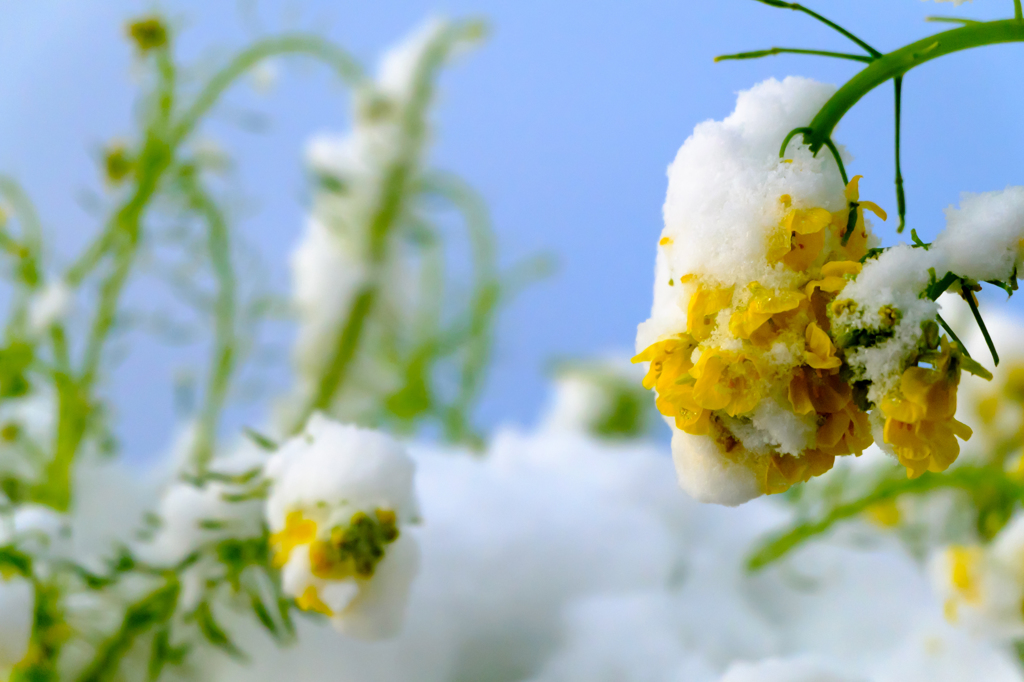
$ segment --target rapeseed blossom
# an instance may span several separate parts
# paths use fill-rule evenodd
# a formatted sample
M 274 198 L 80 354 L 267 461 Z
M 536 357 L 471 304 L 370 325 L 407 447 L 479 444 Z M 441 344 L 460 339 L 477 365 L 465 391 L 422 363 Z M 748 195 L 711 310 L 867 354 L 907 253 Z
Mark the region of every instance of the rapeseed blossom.
M 965 357 L 958 344 L 943 336 L 936 321 L 938 306 L 930 292 L 944 280 L 966 288 L 974 281 L 1011 278 L 1020 260 L 1024 221 L 1024 189 L 964 197 L 960 208 L 947 211 L 948 226 L 934 244 L 881 248 L 864 213 L 887 219 L 879 205 L 861 199 L 858 175 L 843 186 L 834 160 L 792 143 L 787 158 L 779 159 L 776 150 L 788 131 L 810 118 L 831 92 L 830 87 L 792 77 L 780 82 L 771 79 L 740 95 L 735 112 L 723 121 L 700 123 L 670 166 L 664 229 L 659 243 L 652 317 L 638 328 L 636 361 L 649 363 L 643 386 L 655 389 L 657 408 L 673 428 L 673 453 L 682 486 L 699 500 L 735 505 L 761 494 L 778 493 L 831 469 L 837 456 L 859 455 L 874 442 L 898 459 L 912 479 L 927 471 L 942 472 L 954 462 L 972 429 L 955 419 L 957 390 Z
M 418 566 L 418 546 L 406 530 L 418 514 L 412 486 L 414 465 L 401 446 L 383 433 L 335 422 L 315 413 L 303 432 L 284 443 L 264 468 L 272 488 L 265 507 L 275 565 L 281 569 L 283 590 L 304 610 L 326 614 L 339 631 L 358 637 L 373 638 L 393 635 L 400 628 L 409 586 Z

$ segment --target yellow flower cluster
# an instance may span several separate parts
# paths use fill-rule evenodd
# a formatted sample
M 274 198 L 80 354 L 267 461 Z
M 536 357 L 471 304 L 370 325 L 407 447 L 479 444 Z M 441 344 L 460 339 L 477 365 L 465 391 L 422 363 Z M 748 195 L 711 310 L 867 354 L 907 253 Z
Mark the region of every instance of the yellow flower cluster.
M 320 537 L 317 523 L 309 519 L 300 511 L 289 512 L 283 530 L 271 536 L 270 543 L 274 556 L 273 562 L 276 568 L 283 568 L 291 558 L 293 551 L 308 551 L 311 576 L 319 580 L 339 581 L 349 579 L 372 579 L 377 564 L 383 559 L 387 545 L 397 540 L 400 534 L 395 513 L 391 510 L 377 509 L 373 517 L 357 511 L 347 524 L 334 527 L 326 537 Z M 316 585 L 311 584 L 295 599 L 299 608 L 332 616 L 333 612 L 321 599 Z
M 915 478 L 926 471 L 942 472 L 959 456 L 960 448 L 957 437 L 965 440 L 971 437 L 971 428 L 955 419 L 957 388 L 960 377 L 960 368 L 947 340 L 942 338 L 940 356 L 934 359 L 932 369 L 913 365 L 904 371 L 898 388 L 883 399 L 880 408 L 885 417 L 884 436 L 885 442 L 891 445 L 899 460 L 907 469 L 909 477 Z
M 885 219 L 885 213 L 874 203 L 859 200 L 859 175 L 845 189 L 849 209 L 833 212 L 820 208 L 794 208 L 790 195 L 780 197 L 785 213 L 777 228 L 767 236 L 766 262 L 771 287 L 756 281 L 728 287 L 691 274 L 678 278 L 679 284 L 690 287 L 686 329 L 643 350 L 632 361 L 651 363 L 643 386 L 657 390 L 656 408 L 686 433 L 716 439 L 724 456 L 753 470 L 764 494 L 778 493 L 831 469 L 836 456 L 862 453 L 873 441 L 868 415 L 854 399 L 853 388 L 841 373 L 845 363 L 831 331 L 831 316 L 850 303 L 836 298 L 849 281 L 860 273 L 870 237 L 863 215 L 865 208 Z M 960 451 L 955 436 L 968 437 L 969 429 L 953 419 L 959 366 L 947 343 L 933 368 L 907 368 L 900 386 L 880 407 L 887 418 L 884 434 L 913 478 L 925 470 L 944 470 Z M 754 411 L 769 399 L 815 430 L 809 446 L 795 455 L 762 446 L 745 447 L 740 436 L 754 420 Z M 678 248 L 669 238 L 661 240 L 661 248 Z

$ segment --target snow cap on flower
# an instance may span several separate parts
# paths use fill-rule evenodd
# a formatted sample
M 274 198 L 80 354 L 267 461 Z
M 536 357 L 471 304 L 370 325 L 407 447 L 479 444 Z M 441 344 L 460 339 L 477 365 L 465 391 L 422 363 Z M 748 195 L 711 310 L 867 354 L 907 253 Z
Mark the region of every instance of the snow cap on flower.
M 405 528 L 418 518 L 418 509 L 413 490 L 414 465 L 399 442 L 378 431 L 338 423 L 315 413 L 303 432 L 284 443 L 264 468 L 272 488 L 265 507 L 276 563 L 281 566 L 284 591 L 296 599 L 301 608 L 327 614 L 339 631 L 358 637 L 373 638 L 394 635 L 400 628 L 408 591 L 418 566 L 418 547 Z
M 8 576 L 0 571 L 0 675 L 4 675 L 27 655 L 34 617 L 34 589 L 31 582 L 23 578 L 12 575 Z

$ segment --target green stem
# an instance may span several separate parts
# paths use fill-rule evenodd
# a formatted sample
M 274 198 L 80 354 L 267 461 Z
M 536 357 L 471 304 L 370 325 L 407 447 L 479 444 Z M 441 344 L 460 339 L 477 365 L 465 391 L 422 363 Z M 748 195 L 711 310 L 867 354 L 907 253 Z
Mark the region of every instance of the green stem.
M 487 364 L 490 357 L 492 342 L 493 317 L 501 295 L 493 233 L 486 205 L 482 198 L 460 179 L 449 174 L 433 174 L 426 188 L 449 200 L 461 213 L 468 232 L 472 248 L 475 276 L 474 296 L 469 308 L 469 318 L 463 333 L 458 335 L 465 352 L 461 369 L 458 394 L 446 410 L 444 417 L 446 438 L 453 442 L 462 442 L 468 439 L 471 408 L 483 385 Z
M 880 57 L 881 53 L 847 30 L 810 9 L 796 3 L 785 2 L 778 0 L 756 0 L 757 2 L 778 8 L 789 9 L 802 12 L 812 17 L 848 38 L 874 57 Z
M 782 54 L 791 54 L 814 55 L 858 61 L 868 63 L 873 61 L 873 57 L 846 53 L 806 49 L 772 47 L 770 49 L 716 56 L 714 61 L 753 59 Z
M 28 252 L 26 258 L 31 258 L 33 270 L 37 273 L 42 259 L 43 241 L 42 226 L 36 209 L 26 193 L 18 183 L 12 178 L 0 175 L 0 195 L 8 201 L 18 218 L 23 230 L 21 242 Z M 39 281 L 37 277 L 36 280 L 28 283 L 31 287 Z
M 170 144 L 174 147 L 188 136 L 203 117 L 209 112 L 226 90 L 248 71 L 267 58 L 289 54 L 303 54 L 322 61 L 333 68 L 343 80 L 351 86 L 357 86 L 364 81 L 364 74 L 357 61 L 345 50 L 317 36 L 307 35 L 293 35 L 264 39 L 239 53 L 228 64 L 212 77 L 174 127 L 170 137 Z
M 961 25 L 983 23 L 977 20 L 962 18 L 938 16 L 929 16 L 924 18 L 926 22 L 943 23 L 956 23 Z
M 805 142 L 815 152 L 823 146 L 845 114 L 865 95 L 873 89 L 889 80 L 903 75 L 913 68 L 930 60 L 959 51 L 987 45 L 1024 41 L 1024 23 L 1014 20 L 1002 20 L 968 25 L 950 30 L 915 42 L 878 58 L 841 87 L 826 103 L 810 123 L 811 132 L 805 134 Z
M 965 288 L 963 291 L 964 297 L 967 302 L 976 321 L 981 331 L 992 356 L 996 367 L 999 363 L 999 357 L 992 339 L 977 306 L 973 292 Z
M 1022 10 L 1022 4 L 1021 0 L 1014 0 L 1015 14 L 1015 19 L 1019 22 L 1024 22 L 1024 10 Z
M 903 178 L 901 171 L 900 139 L 901 135 L 901 97 L 903 76 L 894 78 L 895 99 L 895 179 L 897 203 L 899 222 L 896 233 L 901 233 L 905 228 L 905 218 L 906 208 Z
M 790 552 L 814 537 L 822 534 L 839 522 L 859 515 L 875 504 L 893 500 L 905 494 L 920 494 L 943 488 L 973 490 L 985 484 L 1002 489 L 1008 497 L 1019 500 L 1024 499 L 1024 488 L 1000 471 L 992 468 L 964 466 L 942 474 L 927 472 L 918 478 L 882 481 L 874 491 L 856 500 L 836 506 L 818 520 L 801 523 L 771 536 L 761 543 L 749 557 L 747 563 L 748 569 L 754 571 L 762 569 Z
M 940 325 L 957 345 L 962 353 L 968 358 L 971 358 L 970 354 L 965 346 L 947 322 L 938 313 L 936 316 L 937 320 Z
M 205 472 L 214 453 L 218 426 L 235 364 L 236 333 L 235 328 L 236 294 L 237 289 L 235 275 L 231 260 L 230 237 L 226 221 L 215 203 L 193 179 L 189 185 L 194 205 L 206 218 L 208 229 L 207 247 L 218 288 L 214 309 L 215 313 L 215 334 L 213 358 L 200 419 L 194 455 L 194 462 L 199 476 Z
M 355 296 L 348 317 L 339 330 L 335 349 L 318 381 L 312 399 L 303 405 L 289 429 L 293 433 L 300 431 L 312 413 L 318 410 L 327 410 L 343 386 L 380 292 L 381 271 L 388 258 L 390 237 L 403 213 L 410 182 L 416 171 L 426 132 L 424 118 L 426 109 L 432 96 L 432 78 L 446 56 L 450 48 L 471 25 L 458 25 L 449 29 L 435 41 L 416 74 L 412 98 L 402 114 L 401 127 L 402 143 L 395 159 L 387 168 L 382 183 L 379 202 L 368 226 L 369 247 L 367 258 L 368 274 L 366 282 Z

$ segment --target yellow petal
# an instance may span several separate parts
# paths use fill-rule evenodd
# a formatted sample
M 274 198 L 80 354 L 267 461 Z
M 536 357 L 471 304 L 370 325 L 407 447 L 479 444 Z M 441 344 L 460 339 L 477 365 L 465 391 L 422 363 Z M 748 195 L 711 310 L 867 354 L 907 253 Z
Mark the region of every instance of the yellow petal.
M 859 183 L 863 176 L 857 175 L 851 179 L 845 189 L 844 193 L 847 201 L 856 202 L 859 200 Z
M 816 323 L 812 322 L 806 328 L 805 336 L 807 349 L 802 353 L 806 364 L 816 369 L 835 369 L 842 365 L 841 360 L 835 356 L 836 349 L 827 333 L 822 330 Z
M 859 205 L 861 208 L 869 210 L 884 221 L 887 220 L 887 213 L 883 209 L 873 202 L 867 201 L 860 201 Z
M 311 611 L 323 614 L 329 616 L 333 616 L 333 612 L 319 597 L 315 586 L 308 586 L 300 597 L 295 601 L 299 608 L 305 611 Z

